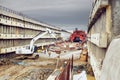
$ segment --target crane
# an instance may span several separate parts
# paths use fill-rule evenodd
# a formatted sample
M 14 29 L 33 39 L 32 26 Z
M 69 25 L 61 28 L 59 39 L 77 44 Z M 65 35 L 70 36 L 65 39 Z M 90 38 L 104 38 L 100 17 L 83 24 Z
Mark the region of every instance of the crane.
M 55 39 L 56 37 L 54 33 L 54 32 L 47 28 L 46 31 L 41 34 L 41 33 L 38 34 L 34 37 L 33 38 L 30 42 L 30 45 L 25 47 L 25 48 L 18 49 L 16 50 L 16 54 L 27 54 L 25 55 L 33 54 L 36 50 L 36 46 L 34 46 L 34 43 L 39 39 L 45 35 L 48 34 L 51 36 L 53 36 Z

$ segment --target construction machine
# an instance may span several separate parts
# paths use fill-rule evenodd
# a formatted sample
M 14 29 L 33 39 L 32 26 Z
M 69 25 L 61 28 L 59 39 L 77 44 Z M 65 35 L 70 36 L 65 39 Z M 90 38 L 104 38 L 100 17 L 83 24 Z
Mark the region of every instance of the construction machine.
M 41 38 L 47 34 L 51 35 L 50 36 L 51 38 L 51 36 L 55 38 L 56 38 L 55 33 L 49 29 L 47 28 L 45 32 L 41 33 L 41 32 L 34 37 L 33 38 L 30 42 L 30 44 L 24 48 L 21 48 L 16 50 L 16 54 L 30 55 L 37 51 L 37 46 L 34 45 L 34 44 L 37 40 Z
M 86 40 L 87 36 L 85 32 L 86 31 L 78 30 L 76 27 L 76 30 L 71 34 L 70 39 L 71 42 L 84 42 Z

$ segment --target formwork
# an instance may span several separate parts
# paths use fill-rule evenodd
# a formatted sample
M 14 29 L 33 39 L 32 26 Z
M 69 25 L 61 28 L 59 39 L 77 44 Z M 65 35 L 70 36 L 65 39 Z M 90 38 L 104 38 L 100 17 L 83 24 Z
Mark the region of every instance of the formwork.
M 26 47 L 24 46 L 29 45 L 31 39 L 39 33 L 41 32 L 41 33 L 46 31 L 46 27 L 47 28 L 51 30 L 55 33 L 57 38 L 59 39 L 61 36 L 61 29 L 57 27 L 46 24 L 35 20 L 23 14 L 16 11 L 14 11 L 10 9 L 6 8 L 2 6 L 0 6 L 0 54 L 4 54 L 12 52 L 14 52 L 16 49 Z M 41 39 L 37 40 L 35 44 L 38 46 L 42 46 L 51 44 L 57 40 L 53 37 L 49 37 L 51 36 L 47 35 L 45 36 Z
M 120 13 L 120 1 L 118 0 L 95 0 L 93 3 L 93 8 L 90 14 L 90 16 L 88 26 L 88 47 L 89 57 L 90 57 L 89 59 L 93 69 L 96 79 L 97 80 L 101 79 L 100 78 L 102 67 L 106 54 L 107 51 L 110 44 L 113 39 L 117 38 L 120 34 L 120 17 L 119 19 Z

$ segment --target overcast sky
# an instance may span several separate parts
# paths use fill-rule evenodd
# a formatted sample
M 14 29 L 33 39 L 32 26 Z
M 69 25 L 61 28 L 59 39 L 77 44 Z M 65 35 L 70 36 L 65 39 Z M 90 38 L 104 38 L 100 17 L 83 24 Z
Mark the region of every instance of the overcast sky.
M 71 30 L 75 29 L 76 27 L 80 29 L 85 30 L 87 29 L 87 27 L 89 16 L 90 11 L 92 7 L 92 4 L 93 0 L 0 0 L 0 5 L 7 7 L 16 11 L 18 11 L 33 18 L 46 23 L 54 25 L 58 27 L 60 27 L 64 29 Z

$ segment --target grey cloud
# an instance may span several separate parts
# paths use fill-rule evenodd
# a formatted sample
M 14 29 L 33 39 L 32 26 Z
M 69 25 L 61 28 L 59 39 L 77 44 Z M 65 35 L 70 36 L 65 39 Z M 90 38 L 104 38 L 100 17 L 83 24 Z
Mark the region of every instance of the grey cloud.
M 89 11 L 87 10 L 68 10 L 70 11 L 66 10 L 68 11 L 60 10 L 45 10 L 41 11 L 39 10 L 36 10 L 32 11 L 27 11 L 22 13 L 28 14 L 29 12 L 29 15 L 33 15 L 31 16 L 36 19 L 37 18 L 39 20 L 45 21 L 45 22 L 53 24 L 57 26 L 57 25 L 61 27 L 63 26 L 67 26 L 68 28 L 68 26 L 77 27 L 75 26 L 79 27 L 77 26 L 82 27 L 79 25 L 83 25 L 86 26 L 88 21 L 89 13 Z
M 88 22 L 88 19 L 91 8 L 91 2 L 94 0 L 1 0 L 0 4 L 4 6 L 8 7 L 14 10 L 19 11 L 27 15 L 40 21 L 46 22 L 53 25 L 63 27 L 61 28 L 68 29 L 72 29 L 76 27 L 78 27 L 80 29 L 84 29 L 88 28 L 86 26 Z
M 77 11 L 79 10 L 64 11 L 57 10 L 53 11 L 48 11 L 50 10 L 46 11 L 42 11 L 38 10 L 36 11 L 31 11 L 23 12 L 24 14 L 28 14 L 28 15 L 33 17 L 34 18 L 38 18 L 38 20 L 46 21 L 51 22 L 61 23 L 62 25 L 62 23 L 65 24 L 63 23 L 74 24 L 72 23 L 77 24 L 77 23 L 86 24 L 88 21 L 89 11 L 85 10 L 81 10 Z
M 90 1 L 88 0 L 1 0 L 1 3 L 5 6 L 9 6 L 13 9 L 20 11 L 32 10 L 39 9 L 52 9 L 50 8 L 54 9 L 55 8 L 60 9 L 64 8 L 65 9 L 77 9 L 75 8 L 83 9 L 90 8 L 85 6 L 87 6 L 87 2 L 89 5 Z

